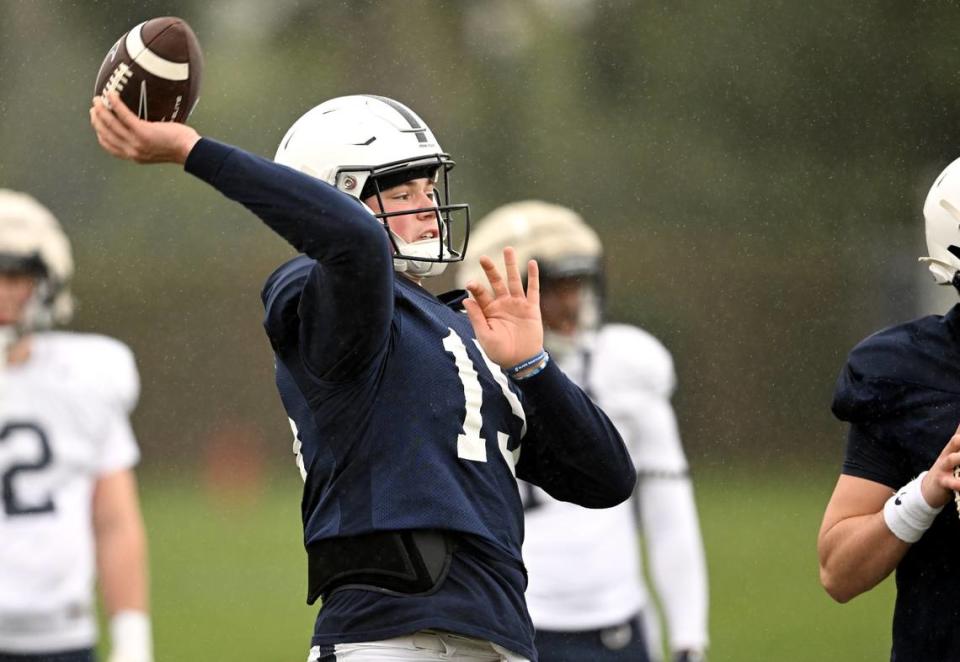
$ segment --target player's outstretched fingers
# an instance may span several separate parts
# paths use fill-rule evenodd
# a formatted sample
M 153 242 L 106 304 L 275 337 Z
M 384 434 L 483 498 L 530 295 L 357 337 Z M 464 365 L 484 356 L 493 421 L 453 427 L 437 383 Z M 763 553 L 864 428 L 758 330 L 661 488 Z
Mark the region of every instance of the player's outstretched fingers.
M 109 107 L 119 123 L 129 131 L 133 132 L 137 125 L 143 121 L 127 107 L 117 92 L 113 91 L 108 93 Z
M 522 281 L 517 263 L 516 252 L 514 248 L 508 246 L 503 249 L 503 256 L 506 274 L 507 285 L 510 295 L 522 297 L 524 295 Z
M 103 116 L 104 115 L 103 108 L 93 107 L 90 111 L 91 123 L 97 136 L 98 141 L 105 151 L 119 158 L 129 158 L 126 152 L 125 146 L 125 142 L 112 127 L 108 125 Z
M 107 137 L 110 141 L 115 143 L 129 138 L 129 131 L 124 128 L 110 110 L 107 108 L 103 99 L 99 97 L 95 97 L 90 112 L 91 123 L 99 135 Z
M 106 135 L 98 132 L 97 137 L 98 142 L 105 151 L 114 156 L 120 158 L 127 158 L 126 154 L 122 145 L 116 143 Z
M 468 299 L 464 301 L 464 307 L 474 332 L 478 339 L 482 341 L 487 335 L 489 331 L 489 326 L 486 318 L 480 305 L 475 301 Z
M 539 309 L 540 301 L 540 291 L 539 270 L 538 263 L 533 258 L 527 262 L 527 290 L 526 295 L 528 301 Z
M 493 300 L 493 298 L 488 290 L 478 283 L 474 281 L 471 281 L 466 284 L 466 288 L 480 306 L 482 308 L 486 308 Z
M 495 297 L 508 296 L 508 289 L 502 277 L 496 267 L 492 259 L 487 256 L 481 256 L 479 261 L 494 293 Z

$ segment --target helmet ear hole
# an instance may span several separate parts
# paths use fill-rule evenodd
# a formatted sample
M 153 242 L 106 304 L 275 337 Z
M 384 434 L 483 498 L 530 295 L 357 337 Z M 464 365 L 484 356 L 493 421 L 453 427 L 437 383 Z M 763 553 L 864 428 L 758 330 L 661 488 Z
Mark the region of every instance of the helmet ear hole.
M 959 247 L 955 245 L 949 245 L 947 248 L 948 252 L 949 252 L 953 255 L 959 259 L 960 259 L 960 247 Z

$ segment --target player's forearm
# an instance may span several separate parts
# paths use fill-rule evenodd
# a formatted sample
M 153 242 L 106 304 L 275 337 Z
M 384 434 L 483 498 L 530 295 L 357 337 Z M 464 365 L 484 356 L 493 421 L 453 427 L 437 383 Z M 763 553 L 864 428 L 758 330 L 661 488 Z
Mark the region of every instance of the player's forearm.
M 382 227 L 370 213 L 357 201 L 322 181 L 234 147 L 204 137 L 194 145 L 184 166 L 186 171 L 208 183 L 229 198 L 245 206 L 299 251 L 326 265 L 349 264 L 353 272 L 360 257 L 366 265 L 378 266 L 390 265 L 389 243 Z
M 530 428 L 517 469 L 518 476 L 540 486 L 555 498 L 593 508 L 611 507 L 628 499 L 632 493 L 636 482 L 636 470 L 620 435 L 605 414 L 550 361 L 542 372 L 520 383 Z
M 108 614 L 112 615 L 125 610 L 148 612 L 148 580 L 146 538 L 142 522 L 137 517 L 127 522 L 108 525 L 104 530 L 98 532 L 97 543 L 97 561 L 99 582 L 105 608 Z
M 137 516 L 133 522 L 117 523 L 99 534 L 97 551 L 99 580 L 105 608 L 109 618 L 110 646 L 110 655 L 107 662 L 152 662 L 152 631 L 148 608 L 148 580 L 146 542 L 142 524 Z
M 911 546 L 897 538 L 885 523 L 882 512 L 851 517 L 840 521 L 821 534 L 818 544 L 821 583 L 829 594 L 837 601 L 843 603 L 873 588 L 892 572 Z

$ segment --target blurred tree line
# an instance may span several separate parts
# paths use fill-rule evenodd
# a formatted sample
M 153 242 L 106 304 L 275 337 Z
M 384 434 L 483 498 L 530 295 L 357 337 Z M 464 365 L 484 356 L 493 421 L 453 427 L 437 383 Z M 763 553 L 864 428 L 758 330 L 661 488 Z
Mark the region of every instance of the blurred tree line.
M 201 457 L 208 440 L 238 427 L 260 442 L 272 462 L 287 462 L 290 434 L 272 383 L 272 356 L 260 326 L 259 288 L 270 271 L 292 251 L 248 213 L 172 167 L 137 167 L 109 159 L 97 146 L 87 118 L 94 77 L 107 50 L 124 31 L 150 16 L 181 15 L 195 28 L 207 59 L 200 103 L 190 122 L 202 133 L 270 157 L 288 126 L 307 109 L 331 96 L 370 92 L 398 98 L 423 116 L 455 159 L 454 192 L 471 205 L 475 221 L 500 203 L 527 197 L 556 201 L 577 209 L 598 229 L 607 246 L 610 317 L 647 327 L 674 352 L 679 375 L 678 411 L 694 470 L 731 463 L 839 466 L 844 429 L 828 412 L 834 380 L 849 347 L 874 329 L 927 312 L 929 284 L 915 257 L 924 254 L 921 205 L 935 174 L 960 153 L 959 8 L 947 2 L 630 2 L 626 0 L 280 0 L 136 1 L 0 0 L 0 186 L 30 191 L 55 211 L 74 241 L 77 263 L 78 328 L 116 335 L 138 353 L 144 393 L 135 419 L 146 455 L 145 471 L 177 471 Z

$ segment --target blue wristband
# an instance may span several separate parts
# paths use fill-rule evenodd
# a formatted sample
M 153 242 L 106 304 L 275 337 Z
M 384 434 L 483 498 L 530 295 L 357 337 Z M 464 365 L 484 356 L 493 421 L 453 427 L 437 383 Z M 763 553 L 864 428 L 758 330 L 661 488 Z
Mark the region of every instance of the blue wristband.
M 505 371 L 512 376 L 544 360 L 547 356 L 546 350 L 542 350 L 539 354 L 531 358 L 513 366 Z
M 514 381 L 523 381 L 538 374 L 544 370 L 548 364 L 550 359 L 549 355 L 545 351 L 533 358 L 515 366 L 508 371 L 510 378 Z M 524 374 L 520 375 L 525 370 L 529 371 Z

